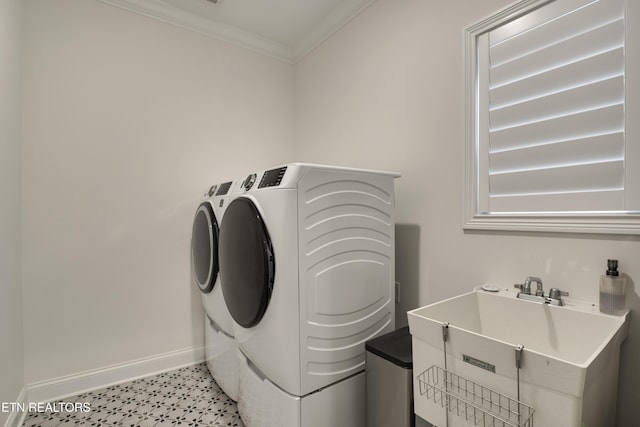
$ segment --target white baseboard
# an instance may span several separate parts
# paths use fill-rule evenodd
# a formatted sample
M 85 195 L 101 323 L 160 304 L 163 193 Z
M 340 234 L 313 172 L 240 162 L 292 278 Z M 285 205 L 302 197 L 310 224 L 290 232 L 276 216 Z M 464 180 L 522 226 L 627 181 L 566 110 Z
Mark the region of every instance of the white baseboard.
M 8 417 L 5 422 L 4 427 L 17 427 L 22 425 L 25 419 L 26 413 L 22 411 L 10 411 Z M 26 404 L 27 391 L 26 387 L 23 387 L 18 397 L 15 401 L 15 403 L 22 404 Z
M 185 349 L 171 352 L 97 369 L 27 385 L 27 396 L 29 402 L 49 402 L 62 399 L 85 392 L 170 370 L 202 362 L 204 361 L 204 347 L 192 347 Z

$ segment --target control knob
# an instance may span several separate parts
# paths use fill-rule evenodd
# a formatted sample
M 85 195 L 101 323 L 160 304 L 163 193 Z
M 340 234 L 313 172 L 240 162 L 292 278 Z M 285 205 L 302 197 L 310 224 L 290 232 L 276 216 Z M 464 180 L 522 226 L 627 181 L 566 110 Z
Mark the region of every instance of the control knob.
M 250 175 L 246 177 L 243 183 L 243 186 L 246 192 L 247 191 L 252 187 L 255 182 L 257 177 L 256 174 L 250 174 Z

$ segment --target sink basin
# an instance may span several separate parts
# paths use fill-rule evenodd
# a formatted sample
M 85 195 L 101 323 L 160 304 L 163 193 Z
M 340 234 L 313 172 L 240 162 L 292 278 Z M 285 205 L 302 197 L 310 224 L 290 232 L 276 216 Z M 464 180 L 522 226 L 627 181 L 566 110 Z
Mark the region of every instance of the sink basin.
M 414 351 L 414 372 L 418 375 L 435 365 L 455 375 L 532 407 L 536 425 L 545 427 L 598 426 L 614 425 L 620 346 L 628 334 L 628 314 L 617 316 L 601 314 L 595 305 L 566 299 L 566 305 L 560 307 L 516 298 L 517 292 L 507 289 L 488 293 L 479 288 L 471 292 L 411 311 L 408 316 Z M 425 391 L 417 378 L 414 383 L 416 413 L 433 424 L 444 426 L 448 416 L 449 426 L 470 425 L 463 417 L 447 414 L 442 403 L 433 402 L 433 396 L 420 397 Z M 522 346 L 520 369 L 516 367 L 516 348 Z M 443 325 L 447 321 L 446 344 L 443 339 Z M 522 424 L 501 421 L 505 426 Z

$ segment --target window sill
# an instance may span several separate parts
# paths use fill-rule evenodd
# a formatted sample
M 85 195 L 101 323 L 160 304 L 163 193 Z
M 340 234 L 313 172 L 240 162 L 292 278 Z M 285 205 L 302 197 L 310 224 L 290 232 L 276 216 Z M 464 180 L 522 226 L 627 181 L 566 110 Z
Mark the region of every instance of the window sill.
M 578 233 L 608 234 L 625 235 L 640 235 L 640 214 L 626 214 L 597 216 L 584 214 L 569 215 L 547 214 L 526 215 L 482 214 L 477 214 L 466 219 L 462 227 L 466 230 L 491 230 L 508 231 Z

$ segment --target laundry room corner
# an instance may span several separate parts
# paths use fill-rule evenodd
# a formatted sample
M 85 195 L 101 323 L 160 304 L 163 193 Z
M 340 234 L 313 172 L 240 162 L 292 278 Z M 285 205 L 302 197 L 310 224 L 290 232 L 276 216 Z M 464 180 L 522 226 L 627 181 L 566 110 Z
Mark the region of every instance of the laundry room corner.
M 259 161 L 280 162 L 292 154 L 292 65 L 97 1 L 66 0 L 58 2 L 25 1 L 22 182 L 24 333 L 25 384 L 41 384 L 88 372 L 131 364 L 184 351 L 202 355 L 204 340 L 201 303 L 190 279 L 190 245 L 192 221 L 198 201 L 211 185 Z

